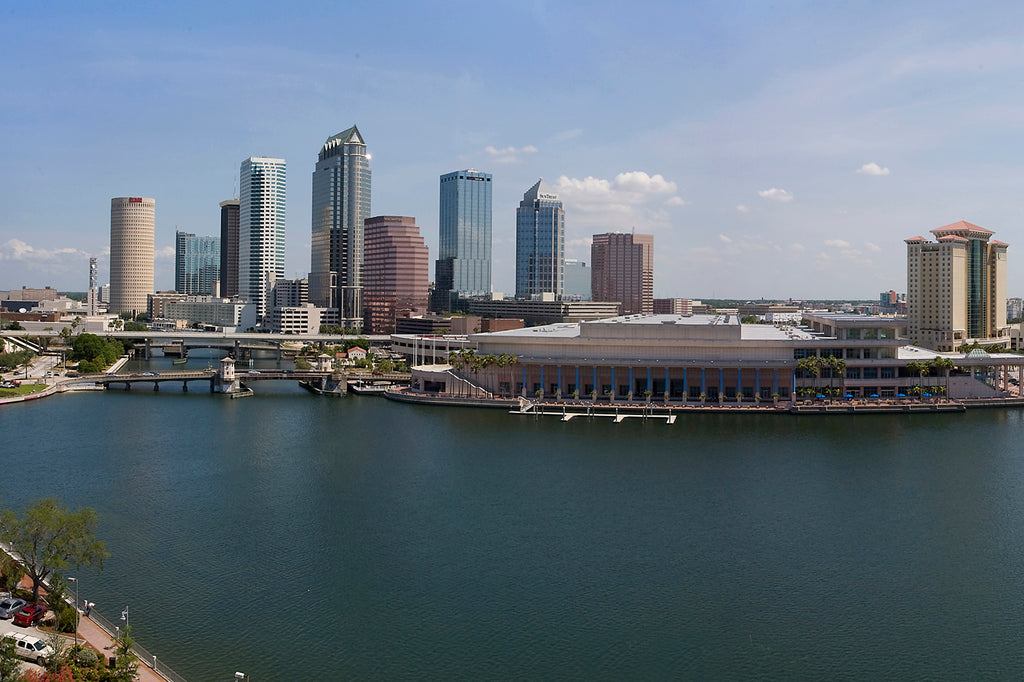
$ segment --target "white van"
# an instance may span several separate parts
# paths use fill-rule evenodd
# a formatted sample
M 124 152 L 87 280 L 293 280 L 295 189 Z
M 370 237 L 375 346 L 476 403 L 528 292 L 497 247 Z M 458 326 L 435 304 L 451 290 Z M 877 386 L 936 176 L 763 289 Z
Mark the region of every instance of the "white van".
M 18 656 L 34 662 L 40 665 L 45 665 L 46 661 L 54 652 L 52 648 L 44 641 L 36 637 L 25 634 L 13 632 L 9 632 L 3 635 L 4 639 L 13 640 L 15 645 L 15 651 Z

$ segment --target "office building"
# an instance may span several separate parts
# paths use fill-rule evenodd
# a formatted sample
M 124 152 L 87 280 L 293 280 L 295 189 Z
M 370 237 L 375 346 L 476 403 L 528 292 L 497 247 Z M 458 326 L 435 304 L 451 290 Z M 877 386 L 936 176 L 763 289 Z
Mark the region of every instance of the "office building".
M 550 186 L 541 179 L 526 192 L 516 212 L 516 298 L 527 299 L 547 293 L 553 294 L 556 299 L 560 299 L 564 291 L 564 238 L 565 222 L 563 206 L 558 196 Z
M 220 202 L 221 213 L 220 218 L 220 244 L 221 248 L 220 261 L 220 295 L 227 298 L 237 296 L 239 292 L 238 285 L 239 263 L 239 199 L 235 198 Z
M 154 292 L 155 199 L 150 198 L 123 197 L 111 199 L 110 260 L 110 291 L 109 312 L 137 314 L 146 311 L 148 294 Z
M 905 240 L 907 247 L 907 311 L 908 333 L 911 343 L 944 352 L 955 352 L 966 344 L 993 345 L 1009 345 L 1009 329 L 1006 322 L 1006 243 L 991 239 L 994 232 L 964 221 L 931 230 L 935 241 L 918 236 Z
M 592 300 L 607 302 L 618 301 L 621 305 L 620 311 L 622 315 L 653 312 L 653 236 L 628 233 L 606 233 L 593 236 L 591 255 L 592 277 Z
M 439 252 L 435 267 L 435 291 L 431 307 L 438 312 L 456 309 L 458 299 L 487 296 L 491 294 L 492 192 L 492 175 L 471 169 L 444 174 L 440 178 L 439 224 Z
M 269 297 L 274 281 L 284 276 L 286 185 L 286 165 L 283 159 L 260 157 L 251 157 L 242 162 L 240 172 L 239 221 L 239 295 L 247 301 L 256 305 L 257 316 L 262 322 L 270 307 Z
M 592 297 L 591 292 L 591 271 L 586 262 L 575 259 L 565 259 L 563 271 L 564 277 L 563 300 L 576 301 L 590 301 Z
M 394 333 L 397 318 L 426 313 L 428 298 L 429 260 L 427 248 L 413 217 L 380 216 L 367 219 L 365 223 L 365 257 L 363 269 L 364 301 L 364 330 L 374 334 Z
M 175 291 L 192 295 L 213 295 L 217 283 L 220 278 L 220 238 L 211 236 L 202 237 L 176 230 L 175 271 Z
M 302 278 L 297 279 L 280 279 L 275 282 L 273 288 L 273 306 L 300 306 L 309 303 L 308 279 Z
M 341 326 L 359 330 L 363 322 L 362 272 L 364 248 L 364 221 L 371 216 L 371 169 L 365 143 L 357 128 L 354 126 L 327 139 L 319 153 L 312 180 L 312 221 L 310 283 L 310 301 L 318 307 L 337 309 Z

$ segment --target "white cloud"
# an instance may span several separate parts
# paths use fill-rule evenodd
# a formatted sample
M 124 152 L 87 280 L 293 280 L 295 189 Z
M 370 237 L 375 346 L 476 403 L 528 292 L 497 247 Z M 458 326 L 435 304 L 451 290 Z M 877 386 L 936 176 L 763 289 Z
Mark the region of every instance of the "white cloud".
M 786 203 L 792 201 L 793 197 L 792 193 L 786 190 L 774 187 L 769 189 L 758 191 L 758 194 L 761 198 L 782 203 Z
M 890 174 L 890 169 L 886 167 L 882 167 L 878 164 L 874 162 L 864 163 L 856 172 L 862 174 L 876 176 L 886 176 Z
M 156 260 L 174 259 L 176 254 L 174 246 L 164 246 L 155 249 L 154 254 Z
M 519 148 L 512 146 L 501 148 L 497 148 L 492 145 L 488 145 L 483 151 L 493 158 L 492 159 L 495 163 L 504 164 L 519 163 L 522 159 L 523 155 L 536 153 L 539 150 L 533 145 L 529 145 Z
M 677 189 L 676 183 L 666 180 L 661 174 L 650 175 L 642 171 L 632 171 L 618 174 L 612 182 L 614 187 L 622 190 L 644 194 L 676 193 Z
M 580 179 L 561 175 L 553 185 L 569 211 L 574 213 L 573 226 L 585 229 L 621 230 L 635 228 L 641 230 L 664 229 L 671 226 L 671 215 L 663 206 L 682 206 L 688 202 L 676 195 L 678 188 L 676 183 L 659 174 L 652 174 L 642 171 L 631 171 L 617 174 L 613 179 L 607 179 L 590 176 Z
M 865 245 L 868 250 L 877 253 L 882 251 L 881 247 L 875 244 L 870 242 L 866 242 Z
M 844 240 L 838 239 L 831 239 L 824 242 L 825 245 L 831 247 L 845 249 L 850 247 L 850 243 Z
M 66 256 L 83 257 L 89 257 L 87 253 L 74 248 L 44 249 L 34 247 L 19 239 L 11 239 L 0 246 L 0 260 L 19 261 L 52 261 Z
M 725 243 L 732 243 L 733 240 L 727 236 L 723 234 L 719 234 L 719 240 Z
M 741 204 L 736 206 L 736 210 L 741 213 L 749 213 L 750 209 L 745 205 Z

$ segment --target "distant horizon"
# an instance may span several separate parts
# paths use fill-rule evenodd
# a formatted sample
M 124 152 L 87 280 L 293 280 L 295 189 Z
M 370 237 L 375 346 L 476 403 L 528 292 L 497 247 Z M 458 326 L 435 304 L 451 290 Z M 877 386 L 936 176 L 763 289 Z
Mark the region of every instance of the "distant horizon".
M 1003 1 L 965 8 L 914 1 L 847 6 L 790 2 L 759 4 L 641 2 L 626 12 L 613 2 L 459 5 L 439 22 L 436 7 L 407 2 L 361 6 L 179 3 L 170 6 L 79 4 L 61 1 L 5 8 L 0 28 L 11 62 L 0 78 L 7 106 L 0 109 L 6 156 L 0 175 L 0 266 L 8 280 L 77 291 L 87 285 L 89 256 L 99 258 L 99 280 L 107 281 L 111 197 L 144 196 L 156 199 L 156 289 L 171 287 L 175 230 L 217 237 L 220 201 L 237 196 L 240 162 L 254 155 L 283 158 L 288 164 L 285 277 L 305 277 L 310 270 L 311 176 L 323 141 L 355 124 L 367 143 L 373 174 L 371 215 L 414 216 L 433 262 L 437 258 L 439 176 L 472 167 L 493 174 L 493 289 L 514 292 L 515 207 L 531 185 L 544 178 L 565 204 L 566 257 L 587 261 L 593 234 L 631 230 L 654 235 L 654 296 L 691 297 L 702 288 L 721 298 L 766 288 L 778 300 L 810 290 L 831 301 L 848 291 L 867 301 L 877 292 L 906 289 L 906 238 L 964 219 L 984 227 L 1009 244 L 1008 293 L 1024 292 L 1024 269 L 1012 265 L 1024 213 L 1020 200 L 1023 91 L 1013 86 L 1024 76 L 1024 6 Z M 358 27 L 322 41 L 327 26 Z

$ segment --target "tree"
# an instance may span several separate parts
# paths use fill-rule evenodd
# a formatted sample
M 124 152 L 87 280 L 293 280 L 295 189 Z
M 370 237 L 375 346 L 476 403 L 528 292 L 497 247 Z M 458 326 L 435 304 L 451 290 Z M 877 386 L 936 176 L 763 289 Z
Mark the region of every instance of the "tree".
M 7 638 L 0 638 L 0 682 L 15 682 L 23 679 L 20 669 L 20 662 L 17 656 L 15 648 L 14 640 Z
M 0 586 L 3 590 L 13 594 L 25 573 L 21 564 L 6 554 L 2 554 L 2 558 L 0 558 L 0 572 L 3 572 L 0 576 Z
M 7 509 L 0 518 L 0 539 L 10 543 L 15 552 L 20 553 L 27 575 L 33 580 L 33 600 L 38 602 L 40 584 L 55 573 L 71 566 L 97 565 L 102 570 L 102 560 L 108 556 L 104 542 L 95 539 L 96 513 L 92 508 L 82 508 L 72 511 L 60 504 L 56 498 L 44 498 L 33 504 L 19 516 Z
M 134 641 L 130 634 L 130 626 L 126 625 L 114 642 L 115 663 L 111 671 L 110 679 L 119 682 L 133 682 L 139 666 L 138 659 L 132 651 Z

